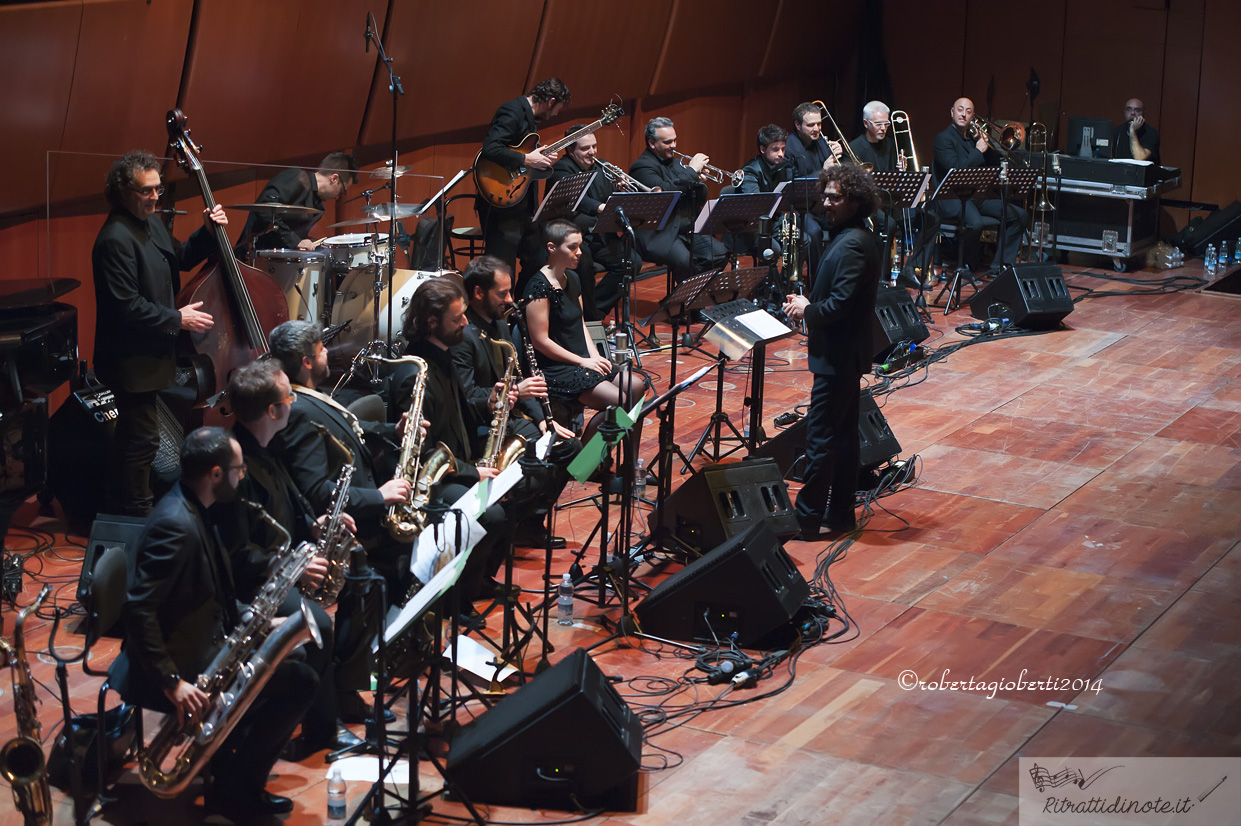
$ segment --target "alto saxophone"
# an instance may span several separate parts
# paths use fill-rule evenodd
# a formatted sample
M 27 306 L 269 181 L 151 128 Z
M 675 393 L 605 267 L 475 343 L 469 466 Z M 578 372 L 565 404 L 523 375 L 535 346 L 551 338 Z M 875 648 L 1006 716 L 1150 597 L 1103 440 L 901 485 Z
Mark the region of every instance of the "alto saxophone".
M 497 393 L 491 407 L 492 418 L 482 460 L 478 462 L 478 466 L 492 468 L 502 471 L 519 458 L 524 452 L 526 440 L 520 436 L 507 437 L 507 427 L 511 409 L 508 398 L 518 379 L 517 353 L 515 347 L 509 342 L 502 339 L 491 339 L 492 343 L 505 355 L 505 370 L 501 392 Z
M 419 371 L 417 376 L 394 477 L 407 479 L 411 486 L 409 498 L 405 501 L 391 505 L 383 521 L 391 536 L 399 542 L 412 542 L 427 525 L 426 506 L 430 503 L 431 488 L 456 466 L 451 449 L 439 441 L 423 467 L 421 458 L 424 437 L 421 425 L 428 366 L 425 360 L 416 356 L 404 356 L 396 359 L 383 359 L 392 363 L 415 363 Z
M 139 756 L 140 781 L 156 796 L 171 799 L 185 790 L 236 726 L 283 659 L 297 647 L 310 640 L 322 648 L 323 640 L 305 599 L 301 601 L 300 610 L 273 629 L 272 622 L 276 612 L 316 554 L 316 545 L 304 541 L 290 555 L 291 535 L 259 505 L 244 499 L 246 505 L 256 508 L 263 519 L 284 536 L 274 570 L 210 664 L 196 680 L 196 686 L 208 696 L 208 709 L 199 719 L 191 715 L 180 724 L 175 713 L 168 715 L 148 747 Z
M 46 764 L 41 741 L 42 729 L 37 715 L 34 685 L 25 652 L 23 626 L 28 615 L 37 610 L 52 588 L 46 584 L 32 604 L 22 609 L 16 618 L 12 645 L 0 635 L 0 652 L 12 670 L 13 697 L 17 722 L 17 735 L 0 747 L 0 773 L 11 784 L 15 805 L 23 815 L 26 826 L 50 826 L 52 819 L 50 791 L 46 774 Z
M 356 538 L 349 531 L 341 518 L 348 493 L 350 481 L 355 469 L 352 461 L 343 464 L 335 487 L 333 503 L 327 522 L 321 529 L 315 555 L 323 557 L 328 562 L 328 569 L 324 580 L 317 589 L 298 583 L 298 589 L 303 595 L 325 608 L 335 605 L 344 584 L 349 555 L 358 545 Z

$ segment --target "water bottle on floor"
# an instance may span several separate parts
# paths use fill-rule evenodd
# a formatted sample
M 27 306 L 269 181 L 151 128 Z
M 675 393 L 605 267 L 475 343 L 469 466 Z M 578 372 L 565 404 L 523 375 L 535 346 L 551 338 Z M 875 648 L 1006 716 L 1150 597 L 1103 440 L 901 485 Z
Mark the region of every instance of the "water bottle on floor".
M 565 571 L 557 590 L 557 624 L 570 627 L 573 623 L 574 595 L 574 587 L 569 573 Z
M 1214 278 L 1217 272 L 1218 266 L 1218 261 L 1216 251 L 1214 244 L 1209 244 L 1205 252 L 1204 259 L 1204 269 L 1207 279 L 1210 280 Z
M 346 792 L 347 788 L 339 766 L 334 766 L 331 772 L 327 788 L 327 825 L 334 826 L 345 823 L 348 817 Z

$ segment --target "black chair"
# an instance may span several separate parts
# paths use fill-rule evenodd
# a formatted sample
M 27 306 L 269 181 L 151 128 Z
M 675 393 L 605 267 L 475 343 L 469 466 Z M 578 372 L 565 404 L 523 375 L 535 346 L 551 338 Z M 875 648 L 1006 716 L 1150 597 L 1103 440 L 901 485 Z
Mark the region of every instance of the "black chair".
M 474 200 L 476 196 L 468 194 L 450 196 L 444 203 L 444 232 L 445 254 L 450 267 L 459 272 L 463 270 L 457 263 L 457 255 L 466 255 L 468 261 L 483 254 L 485 249 L 484 238 L 481 226 L 471 226 L 457 227 L 450 206 L 456 200 L 467 199 Z

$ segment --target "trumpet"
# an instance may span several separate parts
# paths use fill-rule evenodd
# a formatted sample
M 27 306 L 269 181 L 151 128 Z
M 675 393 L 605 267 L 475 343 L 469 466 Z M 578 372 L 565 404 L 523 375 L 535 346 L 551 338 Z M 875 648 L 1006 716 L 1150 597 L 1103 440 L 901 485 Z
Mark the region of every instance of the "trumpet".
M 640 192 L 652 192 L 653 188 L 645 185 L 630 176 L 619 167 L 601 158 L 596 158 L 595 163 L 600 166 L 606 176 L 613 182 L 614 186 L 631 191 Z
M 862 163 L 851 148 L 848 141 L 845 137 L 826 106 L 821 100 L 815 100 L 811 103 L 817 104 L 834 129 L 840 143 L 852 162 L 867 172 L 873 172 L 874 165 L 869 163 Z
M 911 132 L 911 121 L 908 113 L 903 110 L 895 110 L 890 113 L 890 118 L 892 125 L 891 133 L 898 152 L 898 168 L 901 162 L 900 158 L 904 159 L 905 167 L 914 170 L 921 170 Z
M 705 163 L 703 169 L 699 174 L 704 178 L 716 183 L 723 183 L 725 178 L 729 178 L 733 187 L 739 187 L 744 179 L 744 170 L 740 169 L 730 172 Z M 681 159 L 687 166 L 691 156 L 673 149 L 673 154 Z

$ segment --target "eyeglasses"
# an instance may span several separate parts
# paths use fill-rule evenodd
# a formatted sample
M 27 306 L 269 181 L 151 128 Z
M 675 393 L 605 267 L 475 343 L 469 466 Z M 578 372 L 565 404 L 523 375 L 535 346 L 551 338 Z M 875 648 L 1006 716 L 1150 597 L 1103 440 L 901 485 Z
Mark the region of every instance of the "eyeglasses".
M 231 465 L 226 468 L 230 471 L 234 470 L 238 471 L 238 475 L 239 479 L 245 477 L 247 472 L 247 466 L 244 462 L 239 465 Z
M 134 192 L 144 197 L 149 197 L 152 195 L 162 196 L 165 192 L 165 188 L 162 184 L 157 186 L 152 186 L 142 187 L 130 186 L 129 188 Z
M 296 401 L 297 397 L 295 392 L 290 391 L 289 395 L 287 397 L 283 398 L 276 402 L 272 403 L 273 405 L 278 404 L 286 404 L 291 405 Z
M 864 123 L 876 127 L 888 127 L 891 125 L 891 121 L 878 121 L 864 120 Z
M 844 194 L 828 192 L 824 192 L 824 202 L 839 203 L 843 201 L 847 198 Z

